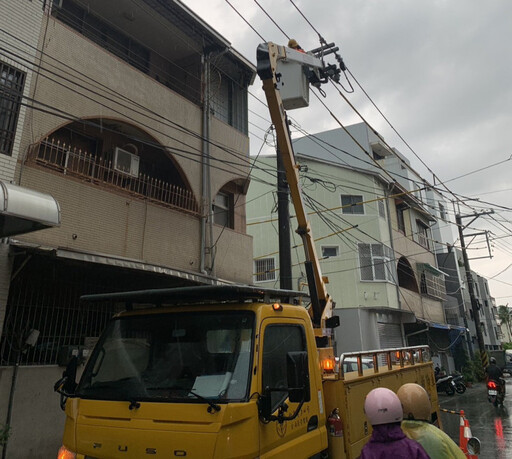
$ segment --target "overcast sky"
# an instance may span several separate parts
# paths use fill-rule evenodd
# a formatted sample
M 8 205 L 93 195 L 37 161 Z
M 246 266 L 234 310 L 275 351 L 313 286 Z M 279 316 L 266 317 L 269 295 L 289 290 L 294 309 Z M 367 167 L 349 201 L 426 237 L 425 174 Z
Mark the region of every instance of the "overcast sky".
M 436 175 L 456 194 L 486 201 L 494 205 L 472 201 L 473 208 L 479 211 L 494 208 L 496 221 L 481 217 L 472 224 L 473 228 L 493 230 L 493 259 L 471 260 L 471 268 L 490 280 L 491 293 L 499 304 L 512 303 L 512 265 L 512 237 L 512 211 L 498 207 L 512 208 L 512 160 L 506 161 L 512 154 L 512 4 L 507 0 L 484 2 L 473 0 L 434 0 L 428 1 L 378 0 L 293 0 L 298 7 L 327 42 L 335 42 L 348 68 L 400 134 Z M 232 43 L 233 47 L 254 63 L 257 44 L 262 41 L 224 0 L 184 0 L 187 5 Z M 307 50 L 319 46 L 318 35 L 301 16 L 289 0 L 256 0 L 290 37 L 294 38 Z M 433 184 L 432 176 L 371 105 L 360 89 L 354 83 L 355 93 L 348 98 L 371 125 L 392 145 L 409 158 L 414 168 Z M 253 0 L 229 0 L 267 41 L 286 44 L 287 39 Z M 303 129 L 312 134 L 339 126 L 312 96 L 312 106 L 289 113 Z M 260 139 L 269 124 L 253 112 L 270 119 L 264 107 L 253 97 L 249 97 L 252 154 L 256 154 L 262 143 Z M 335 91 L 329 91 L 325 102 L 345 125 L 362 121 Z M 504 163 L 456 180 L 450 180 L 501 161 Z M 257 78 L 250 92 L 264 100 Z M 483 256 L 488 252 L 471 250 L 470 257 Z M 483 247 L 485 243 L 477 238 L 470 247 Z M 472 213 L 471 209 L 462 206 L 461 213 Z

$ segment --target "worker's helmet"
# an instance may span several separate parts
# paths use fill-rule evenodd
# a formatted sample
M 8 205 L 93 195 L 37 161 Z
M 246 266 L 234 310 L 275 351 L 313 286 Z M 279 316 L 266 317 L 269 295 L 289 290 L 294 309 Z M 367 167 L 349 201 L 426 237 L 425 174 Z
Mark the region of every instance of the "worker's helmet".
M 408 383 L 401 386 L 397 392 L 397 395 L 401 403 L 403 410 L 403 418 L 406 420 L 421 420 L 430 421 L 431 417 L 431 403 L 427 391 L 420 385 L 413 383 Z
M 402 422 L 403 417 L 403 413 L 400 401 L 396 394 L 392 391 L 386 388 L 376 388 L 369 392 L 366 398 L 364 406 L 364 411 L 371 425 L 377 425 Z
M 293 48 L 294 49 L 299 47 L 298 42 L 294 39 L 293 38 L 289 40 L 288 45 L 289 48 Z
M 490 363 L 492 364 L 496 364 L 497 362 L 495 358 L 493 357 L 490 358 Z

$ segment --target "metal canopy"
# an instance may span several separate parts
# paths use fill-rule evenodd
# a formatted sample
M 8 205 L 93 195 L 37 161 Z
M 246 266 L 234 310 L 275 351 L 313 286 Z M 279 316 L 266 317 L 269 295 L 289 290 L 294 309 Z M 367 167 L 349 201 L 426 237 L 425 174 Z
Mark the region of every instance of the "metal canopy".
M 442 330 L 456 330 L 462 332 L 462 331 L 466 332 L 467 330 L 466 328 L 461 326 L 450 324 L 443 324 L 434 322 L 419 318 L 417 318 L 417 321 L 426 325 L 430 328 L 436 328 Z
M 22 234 L 47 228 L 59 226 L 61 221 L 60 208 L 57 201 L 50 195 L 42 193 L 26 188 L 0 181 L 0 237 L 4 237 Z
M 277 299 L 289 301 L 291 298 L 306 297 L 305 292 L 275 289 L 267 289 L 243 285 L 219 285 L 215 286 L 203 286 L 157 289 L 105 294 L 85 295 L 80 298 L 84 301 L 93 302 L 109 301 L 116 302 L 124 302 L 128 306 L 133 303 L 153 304 L 157 305 L 200 304 L 215 302 L 237 301 L 238 302 L 252 300 L 268 302 L 272 299 Z

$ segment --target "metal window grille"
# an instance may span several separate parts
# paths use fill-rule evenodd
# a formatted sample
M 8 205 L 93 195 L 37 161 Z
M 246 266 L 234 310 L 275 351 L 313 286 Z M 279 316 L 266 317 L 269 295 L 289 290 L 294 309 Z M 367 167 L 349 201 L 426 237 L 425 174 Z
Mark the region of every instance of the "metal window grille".
M 445 284 L 443 276 L 438 276 L 428 271 L 424 271 L 421 275 L 421 293 L 437 299 L 446 299 L 446 291 Z
M 4 325 L 0 342 L 0 365 L 11 365 L 19 359 L 22 365 L 54 365 L 67 359 L 69 348 L 86 348 L 90 350 L 114 313 L 119 312 L 116 306 L 109 303 L 88 303 L 80 302 L 80 296 L 89 293 L 100 293 L 126 289 L 126 285 L 137 286 L 141 275 L 125 278 L 111 269 L 86 266 L 71 265 L 53 258 L 30 254 L 26 259 L 26 265 L 19 261 L 13 272 L 17 273 L 11 281 Z M 32 329 L 37 329 L 40 333 L 35 346 L 19 354 L 26 335 Z M 15 260 L 19 260 L 22 255 L 16 255 Z
M 25 79 L 25 73 L 0 61 L 0 154 L 11 155 L 12 153 L 16 131 L 17 123 L 23 91 Z
M 255 282 L 272 281 L 276 279 L 275 258 L 262 258 L 254 260 L 255 270 Z
M 363 199 L 363 195 L 341 195 L 341 199 L 342 211 L 343 214 L 364 214 L 364 207 L 362 203 Z

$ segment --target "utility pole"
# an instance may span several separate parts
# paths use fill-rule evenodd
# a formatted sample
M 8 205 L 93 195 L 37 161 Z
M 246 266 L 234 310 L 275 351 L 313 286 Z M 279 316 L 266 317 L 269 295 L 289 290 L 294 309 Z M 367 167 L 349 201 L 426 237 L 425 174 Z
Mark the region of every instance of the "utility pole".
M 464 216 L 457 213 L 456 218 L 456 222 L 458 229 L 465 269 L 468 288 L 471 304 L 479 348 L 483 365 L 488 367 L 488 356 L 485 347 L 480 321 L 479 311 L 473 288 L 473 281 L 468 258 L 464 237 L 464 229 L 480 216 L 494 213 L 492 210 L 491 211 L 476 213 Z M 472 217 L 474 218 L 465 226 L 462 225 L 462 219 Z M 482 233 L 476 233 L 472 235 L 475 236 Z
M 280 284 L 280 289 L 285 289 L 292 290 L 292 277 L 291 254 L 290 224 L 289 211 L 289 189 L 280 151 L 278 144 L 277 151 L 277 180 L 278 222 L 279 244 L 279 262 Z

